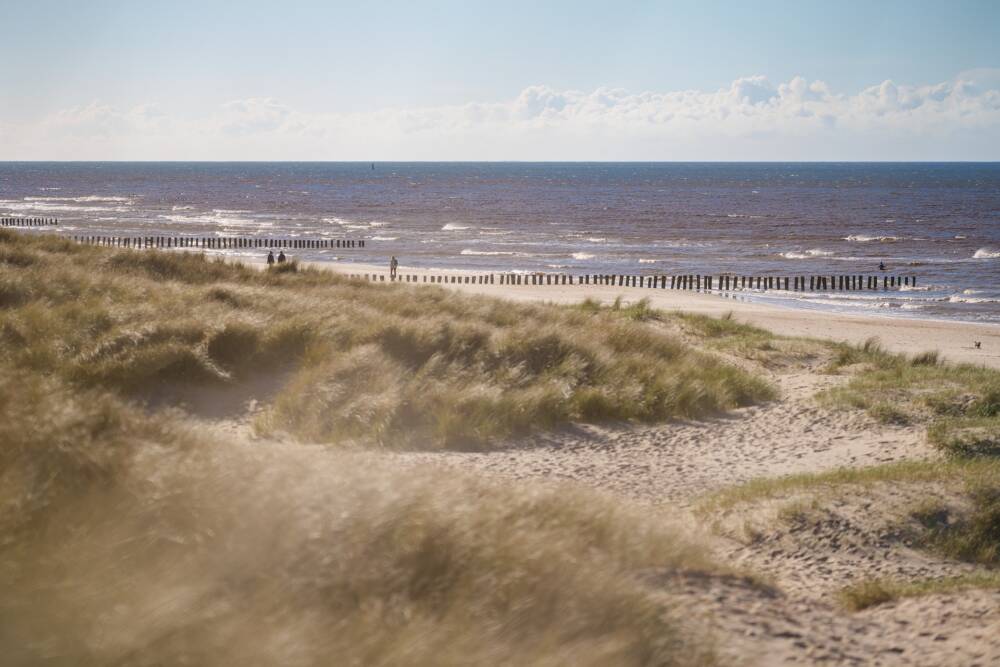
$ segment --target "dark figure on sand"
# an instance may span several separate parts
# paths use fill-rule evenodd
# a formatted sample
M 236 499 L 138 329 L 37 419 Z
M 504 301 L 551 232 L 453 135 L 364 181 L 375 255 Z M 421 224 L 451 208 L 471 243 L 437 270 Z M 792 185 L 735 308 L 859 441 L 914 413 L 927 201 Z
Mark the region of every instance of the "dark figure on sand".
M 283 251 L 280 251 L 277 260 L 278 264 L 283 263 L 286 261 L 286 257 Z
M 267 264 L 270 266 L 274 264 L 275 262 L 275 257 L 273 253 L 273 251 L 269 251 L 268 255 L 267 256 Z
M 396 257 L 392 256 L 390 263 L 390 276 L 393 280 L 397 275 L 398 261 Z

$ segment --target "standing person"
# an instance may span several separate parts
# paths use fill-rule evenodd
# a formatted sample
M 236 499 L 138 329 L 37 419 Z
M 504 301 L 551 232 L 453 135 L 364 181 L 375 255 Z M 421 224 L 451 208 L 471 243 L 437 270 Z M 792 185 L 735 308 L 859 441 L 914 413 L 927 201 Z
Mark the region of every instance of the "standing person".
M 398 262 L 397 258 L 392 255 L 390 263 L 390 275 L 391 279 L 395 279 L 397 274 Z
M 275 257 L 272 250 L 271 252 L 270 249 L 267 256 L 267 263 L 269 267 L 275 263 Z
M 285 262 L 286 261 L 286 257 L 283 251 L 284 250 L 280 250 L 277 258 L 277 262 L 280 264 Z
M 884 262 L 885 261 L 880 261 L 879 265 L 879 269 L 880 271 L 884 271 L 886 270 L 886 266 Z

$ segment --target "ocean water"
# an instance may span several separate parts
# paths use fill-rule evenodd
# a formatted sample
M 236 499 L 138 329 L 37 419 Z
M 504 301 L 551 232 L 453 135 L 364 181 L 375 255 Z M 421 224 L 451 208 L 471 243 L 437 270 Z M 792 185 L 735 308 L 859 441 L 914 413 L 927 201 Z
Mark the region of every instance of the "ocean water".
M 762 294 L 749 297 L 807 308 L 1000 322 L 1000 163 L 375 163 L 292 163 L 0 163 L 0 216 L 58 216 L 59 229 L 29 233 L 229 235 L 367 239 L 364 250 L 298 251 L 305 260 L 385 263 L 396 254 L 403 268 L 432 266 L 460 270 L 594 272 L 653 274 L 733 272 L 746 275 L 870 274 L 884 260 L 891 273 L 918 276 L 917 289 L 888 293 Z

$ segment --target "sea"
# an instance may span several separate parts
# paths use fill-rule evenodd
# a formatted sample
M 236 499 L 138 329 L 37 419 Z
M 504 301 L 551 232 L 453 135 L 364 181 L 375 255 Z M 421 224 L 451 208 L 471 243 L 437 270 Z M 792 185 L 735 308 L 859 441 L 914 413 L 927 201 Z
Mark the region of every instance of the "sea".
M 877 274 L 880 261 L 892 275 L 916 275 L 916 287 L 892 292 L 746 293 L 745 298 L 801 308 L 1000 323 L 1000 163 L 344 163 L 254 163 L 0 162 L 0 217 L 58 217 L 59 227 L 27 232 L 91 235 L 164 235 L 366 239 L 365 249 L 295 251 L 304 260 L 385 264 L 395 255 L 403 267 L 437 267 L 445 270 L 585 273 L 795 275 Z M 239 255 L 255 251 L 221 250 L 215 252 Z

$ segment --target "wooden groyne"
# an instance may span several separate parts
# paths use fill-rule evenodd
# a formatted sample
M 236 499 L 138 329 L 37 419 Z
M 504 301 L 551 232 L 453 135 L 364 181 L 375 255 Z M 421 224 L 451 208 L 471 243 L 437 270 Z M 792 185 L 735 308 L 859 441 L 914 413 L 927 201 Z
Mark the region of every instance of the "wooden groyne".
M 154 248 L 241 249 L 348 249 L 365 247 L 365 239 L 331 239 L 236 237 L 191 237 L 169 236 L 75 236 L 69 237 L 75 242 L 83 244 L 135 249 Z
M 882 291 L 916 287 L 917 276 L 878 274 L 852 274 L 793 276 L 740 276 L 731 274 L 713 275 L 688 274 L 666 275 L 587 274 L 583 275 L 532 273 L 514 273 L 454 275 L 424 275 L 400 274 L 394 278 L 383 273 L 348 274 L 352 278 L 376 282 L 392 282 L 459 285 L 463 284 L 523 286 L 607 286 L 656 290 L 672 289 L 677 290 L 724 292 L 743 291 L 858 291 Z
M 59 224 L 57 218 L 16 217 L 4 217 L 0 219 L 0 226 L 7 227 L 31 227 L 56 226 Z

